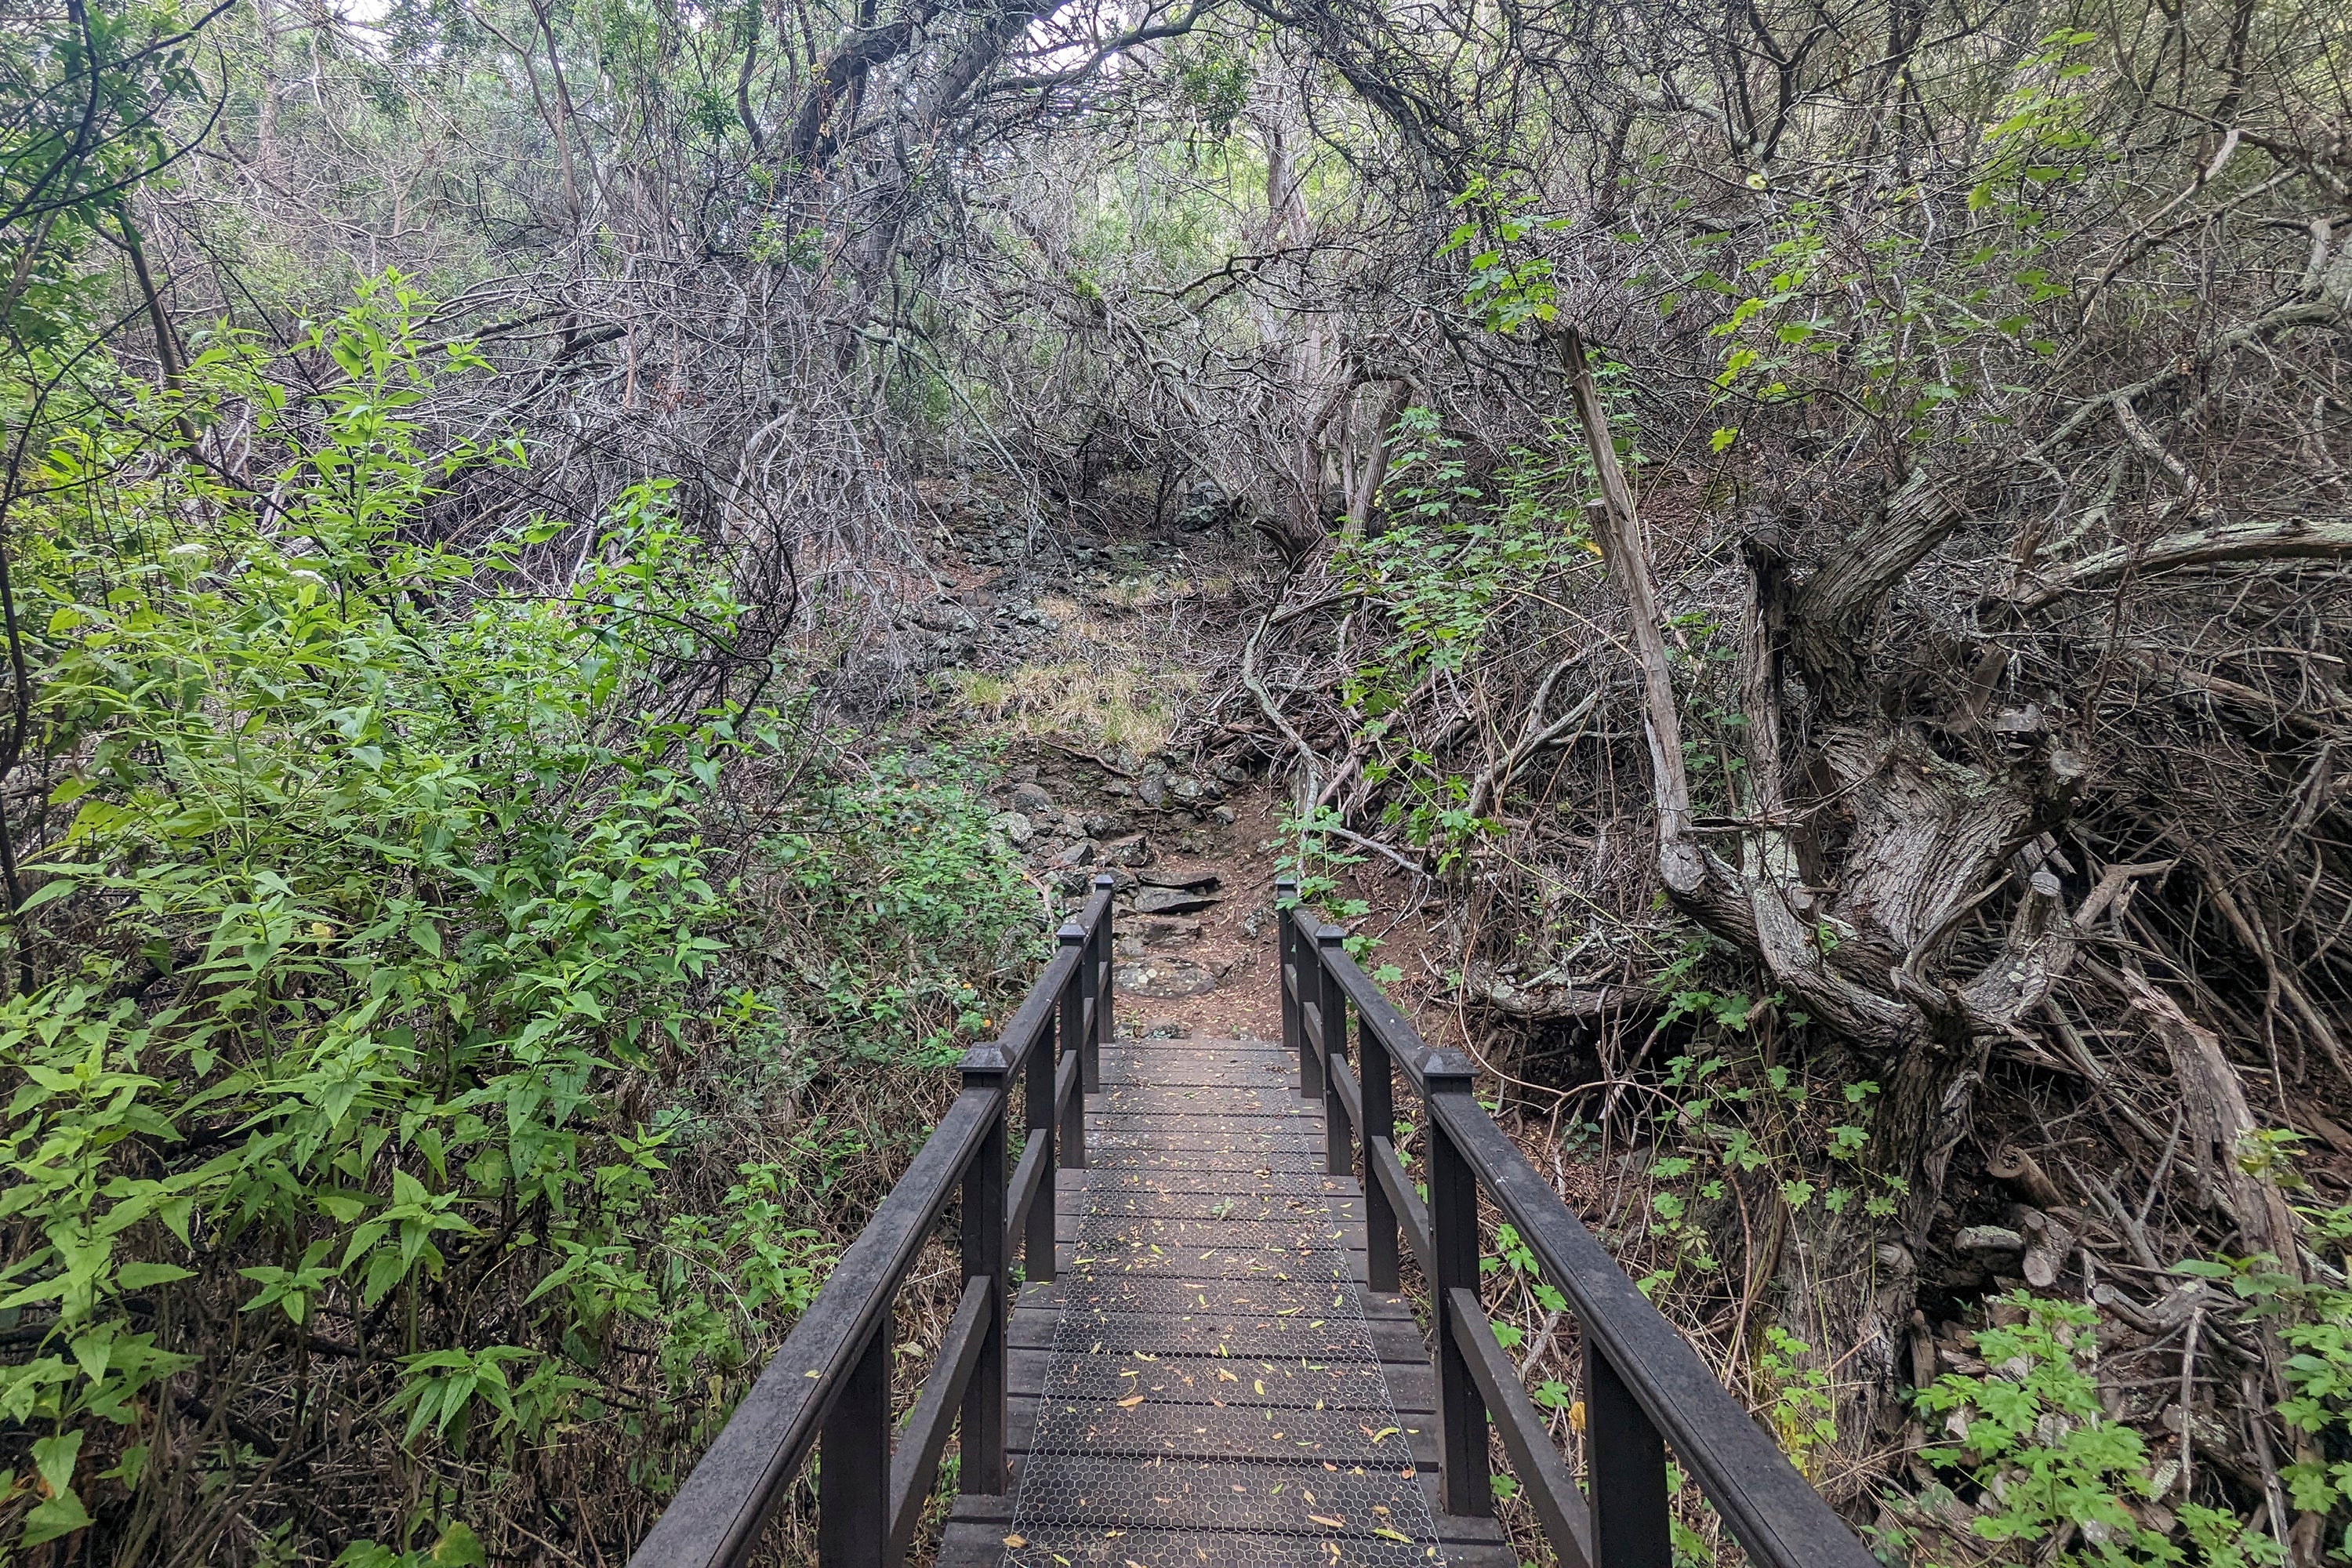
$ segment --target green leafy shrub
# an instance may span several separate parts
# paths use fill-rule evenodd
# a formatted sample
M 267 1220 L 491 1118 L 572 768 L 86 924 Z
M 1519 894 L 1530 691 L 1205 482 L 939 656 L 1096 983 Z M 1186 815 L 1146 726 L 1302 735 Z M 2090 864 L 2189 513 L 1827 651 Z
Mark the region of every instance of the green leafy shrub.
M 935 1063 L 1025 952 L 1036 926 L 970 791 L 816 769 L 777 795 L 792 827 L 740 858 L 709 837 L 740 820 L 721 780 L 730 765 L 770 772 L 806 738 L 777 714 L 664 709 L 667 680 L 725 653 L 743 611 L 656 482 L 627 492 L 563 592 L 537 589 L 522 568 L 556 528 L 534 519 L 471 551 L 424 542 L 439 488 L 460 468 L 523 466 L 514 446 L 431 447 L 416 411 L 438 381 L 481 368 L 472 350 L 424 344 L 425 302 L 391 279 L 296 346 L 318 389 L 292 397 L 279 366 L 240 339 L 218 338 L 188 367 L 184 395 L 138 394 L 59 438 L 13 539 L 19 608 L 31 629 L 53 833 L 11 933 L 22 985 L 0 1005 L 0 1061 L 16 1086 L 0 1129 L 1 1305 L 16 1347 L 0 1368 L 0 1412 L 26 1436 L 17 1466 L 0 1480 L 0 1547 L 33 1545 L 96 1524 L 126 1559 L 167 1531 L 184 1552 L 243 1559 L 282 1539 L 353 1542 L 352 1562 L 478 1562 L 498 1518 L 588 1507 L 576 1528 L 620 1545 L 632 1495 L 662 1494 L 823 1279 L 838 1225 L 810 1170 L 890 1153 L 921 1134 L 904 1100 L 887 1141 L 812 1122 L 753 1150 L 709 1134 L 698 1064 L 756 1050 L 784 1017 L 822 1024 L 868 1072 Z M 239 483 L 170 433 L 239 423 L 269 470 Z M 376 1461 L 375 1486 L 340 1484 L 330 1512 L 302 1497 L 305 1468 L 329 1448 Z M 832 925 L 819 942 L 761 918 L 775 904 Z
M 1386 808 L 1382 826 L 1400 830 L 1408 843 L 1433 849 L 1440 870 L 1451 868 L 1494 825 L 1472 799 L 1472 780 L 1441 771 L 1433 755 L 1388 740 L 1403 710 L 1429 681 L 1457 676 L 1474 661 L 1491 626 L 1526 593 L 1540 592 L 1559 567 L 1591 563 L 1593 548 L 1584 535 L 1580 500 L 1589 487 L 1589 460 L 1577 458 L 1564 439 L 1553 450 L 1516 450 L 1486 486 L 1474 481 L 1458 439 L 1442 434 L 1435 414 L 1415 406 L 1403 410 L 1388 439 L 1394 453 L 1385 489 L 1387 526 L 1370 538 L 1341 541 L 1334 551 L 1334 574 L 1381 612 L 1387 632 L 1342 680 L 1341 697 L 1358 722 L 1357 741 L 1370 755 L 1364 774 L 1372 783 L 1395 779 L 1403 788 Z
M 2187 1260 L 2176 1266 L 2179 1272 L 2216 1281 L 2242 1300 L 2249 1320 L 2271 1331 L 2287 1353 L 2279 1370 L 2288 1394 L 2275 1408 L 2290 1431 L 2302 1439 L 2303 1454 L 2279 1470 L 2295 1510 L 2340 1521 L 2352 1512 L 2352 1460 L 2340 1457 L 2352 1451 L 2352 1289 L 2343 1276 L 2305 1279 L 2281 1268 L 2276 1258 L 2266 1254 L 2252 1258 Z M 2352 1237 L 2352 1205 L 2329 1209 L 2298 1208 L 2313 1245 L 2339 1248 L 2339 1261 L 2352 1264 L 2340 1251 Z M 2291 1165 L 2293 1134 L 2286 1134 L 2268 1173 L 2291 1190 L 2304 1185 Z M 2333 1554 L 2352 1561 L 2352 1525 L 2343 1526 Z M 2250 1167 L 2265 1152 L 2259 1143 L 2240 1157 Z
M 1927 1461 L 1951 1479 L 1953 1500 L 1969 1512 L 1970 1559 L 2042 1563 L 2164 1565 L 2195 1559 L 2214 1568 L 2244 1568 L 2284 1562 L 2275 1541 L 2224 1510 L 2185 1502 L 2174 1512 L 2150 1507 L 2159 1491 L 2144 1439 L 2131 1426 L 2105 1415 L 2093 1367 L 2096 1311 L 2080 1304 L 2032 1297 L 2021 1289 L 2004 1299 L 2023 1314 L 2022 1321 L 1978 1332 L 1975 1348 L 1990 1367 L 1982 1377 L 1948 1373 L 1918 1395 L 1922 1414 L 1939 1418 L 1953 1442 L 1926 1450 Z

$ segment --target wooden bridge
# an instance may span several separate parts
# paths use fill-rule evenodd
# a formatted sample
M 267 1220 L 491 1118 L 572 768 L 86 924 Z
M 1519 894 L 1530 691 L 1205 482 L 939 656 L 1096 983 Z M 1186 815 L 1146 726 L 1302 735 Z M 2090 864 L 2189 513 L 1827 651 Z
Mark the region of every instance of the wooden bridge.
M 1111 886 L 1104 878 L 999 1040 L 966 1054 L 962 1092 L 631 1561 L 633 1568 L 727 1568 L 762 1558 L 761 1531 L 814 1453 L 822 1568 L 896 1568 L 937 1493 L 950 1435 L 959 1440 L 952 1507 L 938 1562 L 1023 1568 L 1223 1568 L 1230 1564 L 1512 1564 L 1493 1516 L 1492 1438 L 1566 1568 L 1671 1568 L 1666 1450 L 1706 1495 L 1751 1562 L 1775 1568 L 1875 1568 L 1874 1561 L 1532 1168 L 1473 1097 L 1470 1063 L 1428 1047 L 1345 952 L 1339 930 L 1314 925 L 1278 885 L 1283 1041 L 1114 1041 Z M 1489 1326 L 1477 1297 L 1481 1193 L 1570 1301 L 1582 1334 L 1583 1475 L 1580 1487 Z M 951 1205 L 959 1226 L 963 1293 L 937 1360 L 903 1423 L 892 1421 L 892 1298 Z M 1409 1174 L 1394 1151 L 1399 1078 L 1418 1103 L 1425 1159 Z

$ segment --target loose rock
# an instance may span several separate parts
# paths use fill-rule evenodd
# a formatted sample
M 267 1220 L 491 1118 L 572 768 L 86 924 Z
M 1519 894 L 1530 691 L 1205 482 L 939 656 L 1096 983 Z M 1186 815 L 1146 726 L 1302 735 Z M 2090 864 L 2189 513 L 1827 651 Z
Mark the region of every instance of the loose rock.
M 1192 913 L 1212 907 L 1221 900 L 1218 896 L 1182 889 L 1146 886 L 1139 889 L 1134 905 L 1135 912 L 1139 915 Z
M 1221 877 L 1214 871 L 1188 871 L 1173 868 L 1160 868 L 1139 874 L 1138 880 L 1148 888 L 1175 889 L 1199 892 L 1215 889 L 1220 886 Z
M 1201 995 L 1214 989 L 1218 980 L 1207 968 L 1186 958 L 1154 957 L 1117 966 L 1115 986 L 1128 995 L 1155 999 L 1171 999 Z

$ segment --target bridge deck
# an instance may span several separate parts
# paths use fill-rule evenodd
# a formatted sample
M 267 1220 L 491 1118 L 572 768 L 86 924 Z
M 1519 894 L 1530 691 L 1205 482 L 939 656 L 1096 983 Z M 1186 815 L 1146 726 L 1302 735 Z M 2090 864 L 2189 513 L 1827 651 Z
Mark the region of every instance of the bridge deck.
M 1087 1100 L 1088 1169 L 1059 1172 L 1057 1279 L 1022 1290 L 1011 1324 L 1013 1489 L 1004 1499 L 961 1498 L 939 1560 L 944 1568 L 1001 1563 L 1006 1568 L 1223 1568 L 1229 1564 L 1510 1564 L 1515 1561 L 1491 1521 L 1449 1518 L 1437 1509 L 1435 1384 L 1423 1336 L 1402 1298 L 1365 1289 L 1360 1187 L 1353 1179 L 1322 1174 L 1322 1111 L 1297 1095 L 1296 1061 L 1265 1041 L 1184 1040 L 1129 1042 L 1102 1049 L 1103 1090 Z

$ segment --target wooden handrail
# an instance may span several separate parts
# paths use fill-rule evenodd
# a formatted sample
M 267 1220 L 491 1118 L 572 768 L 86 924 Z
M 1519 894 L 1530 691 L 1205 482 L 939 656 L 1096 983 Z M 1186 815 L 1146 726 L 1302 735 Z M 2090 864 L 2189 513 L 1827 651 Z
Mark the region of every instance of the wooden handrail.
M 1017 1239 L 1028 1279 L 1052 1279 L 1055 1165 L 1084 1165 L 1084 1095 L 1100 1087 L 1099 1047 L 1112 1032 L 1112 879 L 1099 876 L 1081 914 L 1056 931 L 1057 950 L 997 1040 L 967 1051 L 961 1068 L 965 1087 L 860 1234 L 841 1255 L 822 1289 L 630 1559 L 630 1568 L 736 1568 L 749 1557 L 772 1515 L 819 1443 L 835 1460 L 821 1467 L 818 1556 L 824 1568 L 897 1568 L 911 1542 L 952 1427 L 961 1430 L 961 1487 L 966 1492 L 1002 1493 L 1006 1481 L 1008 1263 Z M 944 1344 L 893 1453 L 889 1369 L 892 1302 L 951 1199 L 961 1195 L 962 1295 Z M 1007 1177 L 1007 1123 L 1015 1079 L 1023 1079 L 1027 1131 L 1018 1173 Z
M 1350 1124 L 1329 1138 L 1328 1173 L 1347 1175 L 1362 1161 L 1369 1284 L 1377 1291 L 1399 1289 L 1399 1241 L 1409 1243 L 1433 1295 L 1439 1397 L 1442 1497 L 1449 1512 L 1490 1513 L 1486 1428 L 1494 1423 L 1554 1548 L 1570 1568 L 1671 1568 L 1665 1452 L 1669 1445 L 1753 1561 L 1769 1568 L 1875 1568 L 1875 1559 L 1640 1290 L 1472 1095 L 1473 1065 L 1458 1053 L 1432 1048 L 1343 949 L 1341 931 L 1310 921 L 1287 880 L 1276 883 L 1284 1046 L 1299 1053 L 1302 1090 L 1324 1099 L 1328 1117 Z M 1481 1190 L 1510 1223 L 1571 1306 L 1585 1343 L 1586 1488 L 1580 1493 L 1477 1301 L 1477 1198 Z M 1416 1194 L 1393 1149 L 1392 1069 L 1424 1103 L 1428 1200 Z M 1357 1018 L 1358 1064 L 1347 1064 L 1347 1013 Z

